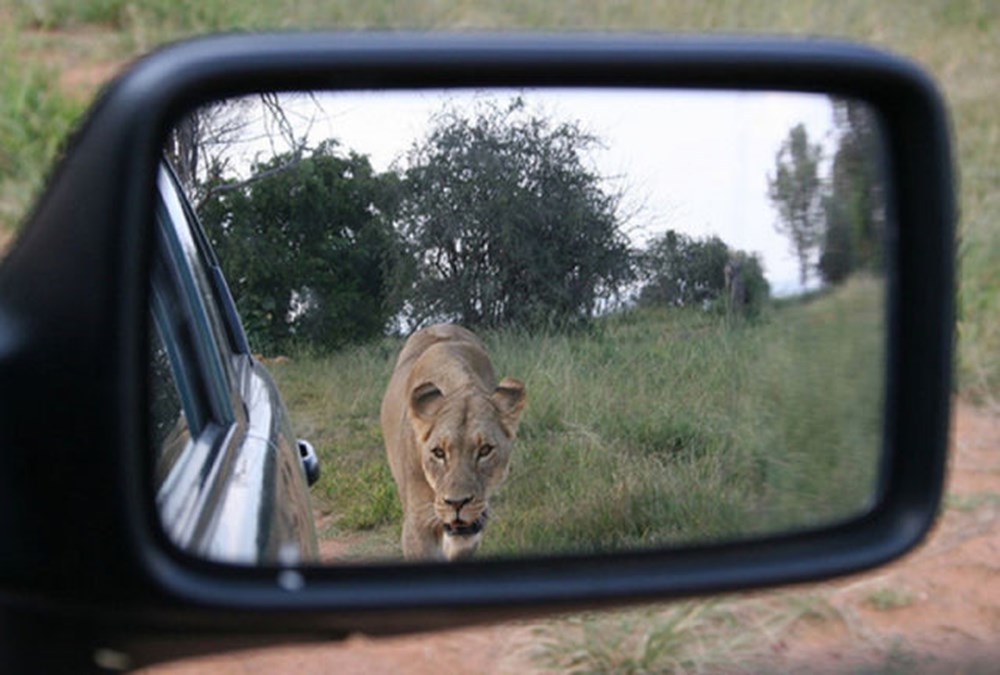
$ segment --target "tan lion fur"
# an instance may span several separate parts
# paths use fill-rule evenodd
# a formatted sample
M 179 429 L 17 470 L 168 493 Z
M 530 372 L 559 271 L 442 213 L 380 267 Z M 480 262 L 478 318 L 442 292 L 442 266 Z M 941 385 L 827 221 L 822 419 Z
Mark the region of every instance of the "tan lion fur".
M 403 509 L 402 548 L 406 559 L 458 559 L 472 556 L 479 544 L 490 498 L 506 478 L 519 419 L 525 403 L 524 384 L 510 377 L 498 383 L 482 342 L 471 332 L 457 325 L 437 324 L 413 333 L 402 348 L 381 406 L 381 422 L 388 459 Z

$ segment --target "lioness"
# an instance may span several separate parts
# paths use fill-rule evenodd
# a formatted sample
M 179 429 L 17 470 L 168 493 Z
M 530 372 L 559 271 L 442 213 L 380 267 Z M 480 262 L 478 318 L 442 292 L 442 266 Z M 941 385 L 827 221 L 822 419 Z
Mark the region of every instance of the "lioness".
M 477 550 L 488 514 L 488 501 L 506 478 L 517 426 L 525 401 L 524 384 L 510 377 L 498 383 L 483 345 L 473 333 L 456 325 L 439 324 L 417 331 L 405 342 L 381 405 L 381 422 L 388 459 L 401 501 L 403 513 L 402 548 L 406 559 L 441 559 L 454 560 L 470 556 Z

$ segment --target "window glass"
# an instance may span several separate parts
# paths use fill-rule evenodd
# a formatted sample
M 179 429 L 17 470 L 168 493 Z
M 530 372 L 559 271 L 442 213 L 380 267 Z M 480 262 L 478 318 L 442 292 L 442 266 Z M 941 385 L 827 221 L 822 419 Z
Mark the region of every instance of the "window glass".
M 191 432 L 183 405 L 172 362 L 160 329 L 154 317 L 149 345 L 150 381 L 151 399 L 150 403 L 152 444 L 156 454 L 156 483 L 161 483 L 181 452 L 191 439 Z
M 180 195 L 169 173 L 163 171 L 160 177 L 150 299 L 151 316 L 149 344 L 150 400 L 150 433 L 156 459 L 156 483 L 162 485 L 184 451 L 214 423 L 220 428 L 227 428 L 235 419 L 232 404 L 232 366 L 229 362 L 229 344 L 203 256 L 198 247 Z
M 163 234 L 164 258 L 170 270 L 171 281 L 176 284 L 184 319 L 190 323 L 192 346 L 203 373 L 213 419 L 226 425 L 234 420 L 234 415 L 230 404 L 232 383 L 235 378 L 227 357 L 230 342 L 216 298 L 207 264 L 198 246 L 179 192 L 170 174 L 164 170 L 160 174 L 159 189 L 161 200 L 158 216 Z

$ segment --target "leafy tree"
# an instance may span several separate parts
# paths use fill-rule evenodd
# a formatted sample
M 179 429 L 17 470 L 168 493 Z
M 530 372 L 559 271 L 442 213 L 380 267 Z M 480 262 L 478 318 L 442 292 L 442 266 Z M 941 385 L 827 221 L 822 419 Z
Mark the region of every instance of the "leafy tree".
M 726 288 L 725 267 L 731 255 L 726 244 L 715 235 L 701 240 L 670 230 L 650 243 L 642 257 L 642 264 L 647 281 L 641 290 L 639 298 L 640 304 L 688 306 L 701 304 L 718 298 Z
M 645 282 L 640 291 L 639 298 L 640 305 L 704 306 L 710 304 L 719 304 L 729 310 L 745 316 L 752 316 L 759 313 L 771 292 L 758 256 L 730 249 L 722 240 L 715 236 L 698 239 L 668 229 L 663 235 L 652 240 L 640 257 L 642 274 Z M 740 288 L 738 293 L 732 294 L 727 282 L 736 280 Z M 727 280 L 727 266 L 733 279 Z
M 584 165 L 584 154 L 597 140 L 572 123 L 558 123 L 528 114 L 519 97 L 506 106 L 488 102 L 470 117 L 454 111 L 443 111 L 427 138 L 411 150 L 401 211 L 401 226 L 416 256 L 418 272 L 412 295 L 412 312 L 417 322 L 446 319 L 472 326 L 524 325 L 535 326 L 587 321 L 602 299 L 612 296 L 632 275 L 630 252 L 620 226 L 617 197 L 603 191 L 600 177 Z
M 779 220 L 776 226 L 777 231 L 789 238 L 799 262 L 800 282 L 804 286 L 808 277 L 811 256 L 819 244 L 824 231 L 823 192 L 818 167 L 821 157 L 821 145 L 810 143 L 804 125 L 799 124 L 790 130 L 789 135 L 777 153 L 775 174 L 768 178 L 769 196 L 779 213 Z
M 366 157 L 352 153 L 345 157 L 338 154 L 335 142 L 326 141 L 310 155 L 290 164 L 288 155 L 279 155 L 253 167 L 251 180 L 210 185 L 200 215 L 229 282 L 252 344 L 259 350 L 281 350 L 293 343 L 305 343 L 322 350 L 380 335 L 401 304 L 396 288 L 405 269 L 402 242 L 391 225 L 391 216 L 398 200 L 398 180 L 392 175 L 376 175 Z
M 837 151 L 834 155 L 829 193 L 824 199 L 826 225 L 819 262 L 819 270 L 824 280 L 830 283 L 839 283 L 857 268 L 880 269 L 882 265 L 884 228 L 884 202 L 878 158 L 879 142 L 875 121 L 870 111 L 862 103 L 843 99 L 835 104 L 835 122 L 840 134 Z

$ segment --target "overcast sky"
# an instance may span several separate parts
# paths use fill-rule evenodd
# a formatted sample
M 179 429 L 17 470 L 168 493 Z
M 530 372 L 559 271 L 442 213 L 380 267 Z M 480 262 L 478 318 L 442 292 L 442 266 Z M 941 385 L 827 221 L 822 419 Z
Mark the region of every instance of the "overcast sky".
M 760 254 L 774 294 L 799 292 L 798 265 L 786 238 L 775 231 L 776 213 L 767 197 L 767 176 L 774 173 L 776 153 L 792 127 L 804 123 L 811 142 L 823 144 L 826 161 L 833 155 L 834 140 L 832 99 L 822 95 L 770 92 L 721 92 L 621 89 L 539 89 L 531 90 L 441 90 L 386 92 L 343 92 L 296 98 L 288 107 L 303 133 L 307 129 L 312 146 L 326 138 L 336 138 L 344 149 L 368 155 L 376 169 L 384 170 L 394 163 L 404 167 L 406 151 L 427 135 L 433 116 L 447 107 L 461 111 L 487 99 L 503 103 L 521 95 L 529 113 L 542 114 L 556 122 L 572 121 L 599 138 L 603 147 L 593 149 L 590 159 L 597 172 L 608 180 L 608 190 L 623 193 L 627 212 L 635 214 L 628 226 L 636 245 L 669 229 L 701 237 L 715 234 L 732 248 Z M 242 150 L 251 154 L 262 151 L 259 144 L 253 149 Z

